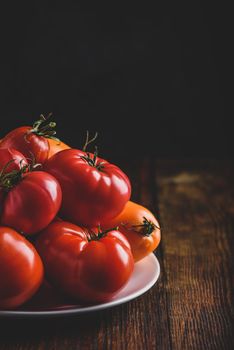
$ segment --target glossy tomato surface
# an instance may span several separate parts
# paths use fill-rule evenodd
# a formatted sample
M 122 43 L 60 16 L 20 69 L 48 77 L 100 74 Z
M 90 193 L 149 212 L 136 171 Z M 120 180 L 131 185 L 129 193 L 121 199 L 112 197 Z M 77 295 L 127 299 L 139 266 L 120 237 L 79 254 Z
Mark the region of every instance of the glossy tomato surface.
M 69 149 L 56 154 L 45 163 L 44 169 L 55 177 L 59 182 L 62 188 L 63 198 L 61 212 L 62 217 L 74 223 L 90 227 L 98 226 L 102 220 L 107 220 L 112 218 L 119 214 L 130 197 L 131 191 L 131 186 L 128 177 L 116 166 L 102 159 L 97 157 L 93 154 L 89 154 L 75 149 Z
M 128 201 L 122 212 L 118 216 L 104 224 L 103 222 L 103 227 L 113 227 L 118 226 L 121 233 L 125 235 L 129 242 L 132 250 L 133 256 L 135 261 L 139 261 L 152 252 L 156 249 L 160 242 L 161 236 L 159 225 L 158 221 L 152 213 L 146 208 L 138 204 L 131 201 Z
M 36 233 L 46 227 L 56 216 L 61 204 L 62 196 L 60 185 L 56 179 L 51 175 L 45 172 L 39 171 L 34 171 L 22 175 L 22 179 L 11 189 L 7 193 L 4 200 L 1 217 L 1 224 L 11 227 L 27 235 Z
M 70 296 L 85 302 L 103 302 L 111 299 L 126 283 L 132 274 L 134 263 L 130 247 L 128 242 L 124 236 L 119 232 L 114 230 L 107 233 L 100 239 L 89 240 L 90 237 L 87 231 L 69 222 L 57 221 L 52 223 L 44 230 L 40 234 L 36 242 L 36 246 L 43 261 L 48 279 L 52 283 Z
M 28 126 L 24 126 L 15 129 L 8 133 L 2 140 L 0 144 L 0 148 L 12 148 L 17 150 L 23 154 L 27 159 L 29 161 L 35 158 L 35 162 L 43 164 L 47 160 L 49 153 L 49 145 L 48 141 L 45 137 L 37 135 L 31 132 L 32 128 Z
M 5 309 L 13 309 L 21 305 L 31 298 L 33 294 L 38 290 L 43 278 L 43 267 L 42 262 L 37 252 L 30 242 L 29 242 L 21 235 L 11 228 L 0 226 L 0 310 Z

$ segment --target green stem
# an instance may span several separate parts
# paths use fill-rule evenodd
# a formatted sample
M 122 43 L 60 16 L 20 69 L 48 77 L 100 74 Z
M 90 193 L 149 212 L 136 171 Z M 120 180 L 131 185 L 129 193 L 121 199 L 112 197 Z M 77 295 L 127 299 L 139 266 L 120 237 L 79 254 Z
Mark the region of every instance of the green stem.
M 100 225 L 98 228 L 98 232 L 97 234 L 93 231 L 92 230 L 88 231 L 88 233 L 87 237 L 89 242 L 92 241 L 98 241 L 102 238 L 106 236 L 109 232 L 120 229 L 117 227 L 111 228 L 104 231 L 101 231 Z
M 11 164 L 15 161 L 13 160 L 11 160 L 3 167 L 0 173 L 0 188 L 7 192 L 10 190 L 22 179 L 24 173 L 25 174 L 29 169 L 29 165 L 26 165 L 22 166 L 22 160 L 20 163 L 20 169 L 11 171 L 12 172 L 5 173 L 6 170 L 9 166 Z
M 160 227 L 159 227 L 145 217 L 143 217 L 143 220 L 142 224 L 136 225 L 132 225 L 129 227 L 128 228 L 126 224 L 122 224 L 125 228 L 130 229 L 134 229 L 138 228 L 140 229 L 136 231 L 144 236 L 150 236 L 155 229 L 160 229 Z
M 88 145 L 95 141 L 97 139 L 98 135 L 98 134 L 96 131 L 94 137 L 90 139 L 89 138 L 89 132 L 87 129 L 86 134 L 86 138 L 85 143 L 82 149 L 85 153 L 86 150 Z
M 52 117 L 52 113 L 49 113 L 47 117 L 45 117 L 42 113 L 40 116 L 39 120 L 36 121 L 33 125 L 31 129 L 26 133 L 25 138 L 27 142 L 27 139 L 28 135 L 33 133 L 34 134 L 38 136 L 40 136 L 58 141 L 59 143 L 60 141 L 56 136 L 55 138 L 56 133 L 55 129 L 56 125 L 56 123 L 48 120 Z
M 40 166 L 40 164 L 36 164 L 34 163 L 30 165 L 31 164 L 22 165 L 23 161 L 23 158 L 19 163 L 20 169 L 18 170 L 12 170 L 11 172 L 5 173 L 5 172 L 10 165 L 14 162 L 14 159 L 12 159 L 4 166 L 0 172 L 0 188 L 7 192 L 9 191 L 22 180 L 24 174 L 28 172 L 30 172 L 36 169 Z
M 81 155 L 81 160 L 82 159 L 87 162 L 90 166 L 95 167 L 97 170 L 102 171 L 104 168 L 104 164 L 105 163 L 101 162 L 98 163 L 97 159 L 98 155 L 97 146 L 93 155 L 93 158 L 90 153 L 87 152 L 86 155 L 82 156 Z

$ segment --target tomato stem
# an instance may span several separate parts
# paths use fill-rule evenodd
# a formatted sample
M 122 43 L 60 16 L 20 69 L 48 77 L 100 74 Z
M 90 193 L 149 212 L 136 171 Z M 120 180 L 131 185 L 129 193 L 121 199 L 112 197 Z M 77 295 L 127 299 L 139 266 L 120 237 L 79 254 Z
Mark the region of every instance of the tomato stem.
M 85 143 L 82 149 L 85 153 L 86 150 L 88 145 L 95 141 L 97 139 L 98 135 L 98 134 L 96 131 L 94 137 L 90 139 L 89 138 L 89 132 L 87 129 L 86 134 L 86 138 Z
M 95 147 L 95 151 L 93 155 L 93 158 L 91 154 L 87 152 L 86 155 L 82 156 L 81 155 L 81 160 L 82 159 L 87 162 L 90 166 L 95 167 L 97 170 L 102 171 L 104 168 L 104 164 L 103 162 L 99 162 L 99 164 L 97 160 L 98 154 L 97 147 Z
M 0 188 L 4 190 L 6 192 L 10 191 L 13 187 L 19 183 L 23 177 L 24 173 L 30 172 L 42 165 L 40 164 L 35 164 L 35 162 L 34 162 L 30 165 L 31 164 L 22 165 L 22 164 L 24 160 L 22 159 L 20 160 L 19 165 L 20 169 L 18 170 L 14 170 L 10 172 L 6 173 L 5 172 L 10 165 L 11 164 L 16 160 L 13 159 L 8 162 L 5 165 L 0 172 Z
M 98 134 L 96 131 L 94 137 L 90 139 L 89 136 L 89 131 L 87 130 L 86 134 L 86 138 L 85 143 L 82 149 L 86 154 L 87 155 L 81 156 L 81 160 L 82 159 L 87 162 L 90 166 L 95 167 L 97 170 L 102 171 L 104 167 L 103 162 L 97 162 L 98 153 L 97 146 L 95 146 L 95 150 L 93 154 L 93 158 L 89 152 L 86 152 L 87 146 L 96 140 L 98 136 Z
M 104 237 L 110 232 L 116 230 L 120 229 L 117 227 L 111 228 L 104 231 L 101 230 L 100 225 L 98 228 L 98 233 L 93 232 L 95 231 L 89 230 L 87 236 L 89 242 L 92 241 L 97 241 Z
M 143 221 L 142 224 L 136 225 L 132 225 L 129 227 L 127 227 L 127 225 L 123 223 L 121 225 L 130 230 L 131 229 L 135 230 L 133 229 L 139 228 L 139 230 L 137 230 L 137 232 L 145 236 L 150 236 L 155 229 L 160 229 L 160 227 L 159 227 L 151 221 L 149 220 L 145 217 L 143 217 Z
M 24 173 L 26 173 L 29 167 L 29 165 L 26 165 L 22 166 L 23 159 L 20 161 L 19 166 L 20 164 L 20 169 L 18 170 L 14 170 L 10 172 L 6 173 L 5 172 L 10 165 L 11 164 L 14 162 L 14 159 L 12 159 L 3 167 L 0 173 L 0 188 L 1 188 L 7 192 L 11 189 L 21 180 Z
M 41 136 L 47 138 L 52 139 L 59 142 L 61 141 L 56 137 L 55 138 L 56 133 L 55 129 L 56 125 L 56 123 L 48 120 L 52 117 L 52 113 L 49 113 L 47 117 L 45 117 L 42 113 L 40 116 L 39 120 L 36 121 L 33 125 L 31 129 L 26 133 L 25 138 L 27 142 L 27 139 L 28 135 L 32 133 L 38 136 Z

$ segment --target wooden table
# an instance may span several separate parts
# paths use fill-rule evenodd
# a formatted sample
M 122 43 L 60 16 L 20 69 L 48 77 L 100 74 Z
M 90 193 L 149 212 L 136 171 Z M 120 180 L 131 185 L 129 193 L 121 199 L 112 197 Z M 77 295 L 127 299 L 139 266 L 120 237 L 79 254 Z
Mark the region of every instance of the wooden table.
M 234 238 L 234 166 L 229 161 L 195 160 L 154 160 L 146 159 L 139 162 L 134 160 L 123 166 L 133 181 L 133 199 L 143 203 L 159 216 L 162 228 L 162 242 L 156 253 L 161 265 L 161 275 L 159 280 L 149 292 L 133 301 L 106 311 L 80 318 L 76 317 L 41 321 L 0 321 L 0 349 L 28 349 L 62 349 L 121 349 L 136 350 L 148 349 L 209 350 L 234 349 L 233 313 L 234 309 L 232 251 Z

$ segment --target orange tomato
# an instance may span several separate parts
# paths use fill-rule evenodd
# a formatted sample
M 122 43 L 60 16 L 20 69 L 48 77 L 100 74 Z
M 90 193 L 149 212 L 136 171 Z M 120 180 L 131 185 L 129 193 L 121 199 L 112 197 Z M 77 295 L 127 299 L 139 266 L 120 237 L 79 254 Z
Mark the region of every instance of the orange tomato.
M 128 201 L 125 207 L 121 213 L 116 217 L 112 220 L 104 224 L 104 228 L 119 227 L 119 231 L 126 236 L 130 244 L 132 252 L 135 262 L 139 261 L 155 250 L 159 244 L 161 237 L 161 235 L 158 221 L 150 211 L 146 208 L 138 204 L 131 201 Z
M 61 141 L 57 141 L 53 139 L 47 139 L 49 143 L 50 148 L 49 150 L 49 154 L 48 158 L 50 158 L 55 154 L 61 151 L 66 149 L 70 149 L 72 147 L 70 147 L 66 144 Z

